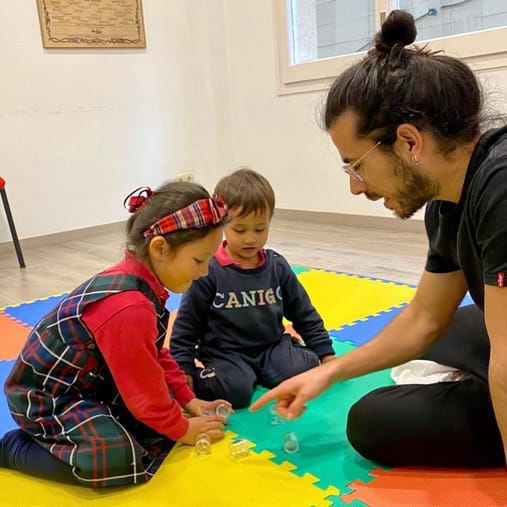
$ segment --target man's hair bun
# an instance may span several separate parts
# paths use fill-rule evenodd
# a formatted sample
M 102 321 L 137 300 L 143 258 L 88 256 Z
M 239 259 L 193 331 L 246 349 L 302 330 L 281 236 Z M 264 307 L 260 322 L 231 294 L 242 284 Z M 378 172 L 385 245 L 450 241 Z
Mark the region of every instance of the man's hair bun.
M 375 49 L 380 53 L 389 53 L 395 45 L 404 46 L 412 44 L 416 40 L 417 31 L 413 16 L 408 12 L 400 10 L 393 10 L 385 20 L 382 25 L 380 31 L 376 34 L 374 42 Z

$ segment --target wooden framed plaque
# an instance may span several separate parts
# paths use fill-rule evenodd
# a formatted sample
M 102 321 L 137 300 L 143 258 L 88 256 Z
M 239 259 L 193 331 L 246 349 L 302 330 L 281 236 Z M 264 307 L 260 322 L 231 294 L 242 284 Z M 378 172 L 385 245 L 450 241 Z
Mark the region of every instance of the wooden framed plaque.
M 146 43 L 141 0 L 37 0 L 38 10 L 43 44 L 44 48 L 146 48 Z

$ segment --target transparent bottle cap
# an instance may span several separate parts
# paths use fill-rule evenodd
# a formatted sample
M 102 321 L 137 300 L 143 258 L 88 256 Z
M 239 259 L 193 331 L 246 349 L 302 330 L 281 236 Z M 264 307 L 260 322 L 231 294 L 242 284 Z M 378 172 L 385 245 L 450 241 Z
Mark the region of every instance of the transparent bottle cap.
M 298 452 L 300 447 L 299 446 L 299 442 L 295 433 L 293 432 L 288 432 L 284 434 L 283 439 L 283 447 L 285 452 L 290 454 Z

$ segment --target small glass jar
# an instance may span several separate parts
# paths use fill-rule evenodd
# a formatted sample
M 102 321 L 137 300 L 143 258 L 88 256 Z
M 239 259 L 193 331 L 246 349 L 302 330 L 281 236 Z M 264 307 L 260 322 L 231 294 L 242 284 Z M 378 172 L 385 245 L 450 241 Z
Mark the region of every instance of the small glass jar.
M 202 433 L 197 436 L 195 444 L 195 448 L 197 455 L 201 456 L 211 454 L 211 439 L 209 435 L 205 433 Z

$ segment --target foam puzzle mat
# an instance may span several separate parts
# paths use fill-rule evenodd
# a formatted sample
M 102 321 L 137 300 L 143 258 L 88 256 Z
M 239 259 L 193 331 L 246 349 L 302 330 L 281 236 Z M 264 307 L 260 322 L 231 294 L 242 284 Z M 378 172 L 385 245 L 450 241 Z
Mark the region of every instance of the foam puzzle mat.
M 507 505 L 507 472 L 500 470 L 467 471 L 382 468 L 358 455 L 348 443 L 345 432 L 346 417 L 349 407 L 365 393 L 379 386 L 393 384 L 388 370 L 337 384 L 309 404 L 306 412 L 297 420 L 274 425 L 268 406 L 255 413 L 240 409 L 231 415 L 225 439 L 213 444 L 210 456 L 198 456 L 192 446 L 176 445 L 150 483 L 139 486 L 98 490 L 52 483 L 0 468 L 0 506 L 59 507 L 77 506 L 84 502 L 99 506 L 252 507 L 322 507 L 343 505 L 362 506 L 488 506 Z M 368 341 L 409 302 L 416 288 L 405 284 L 324 270 L 294 266 L 293 270 L 307 290 L 330 332 L 338 356 Z M 64 294 L 0 309 L 0 382 L 3 383 L 31 327 L 60 301 Z M 246 438 L 250 447 L 249 457 L 235 461 L 229 455 L 229 444 L 236 437 Z M 2 392 L 0 396 L 0 434 L 15 427 Z M 298 436 L 300 447 L 298 453 L 288 454 L 283 451 L 282 435 L 291 430 Z M 173 294 L 168 302 L 172 320 L 177 312 L 180 296 Z M 255 396 L 260 396 L 265 390 L 259 387 Z

